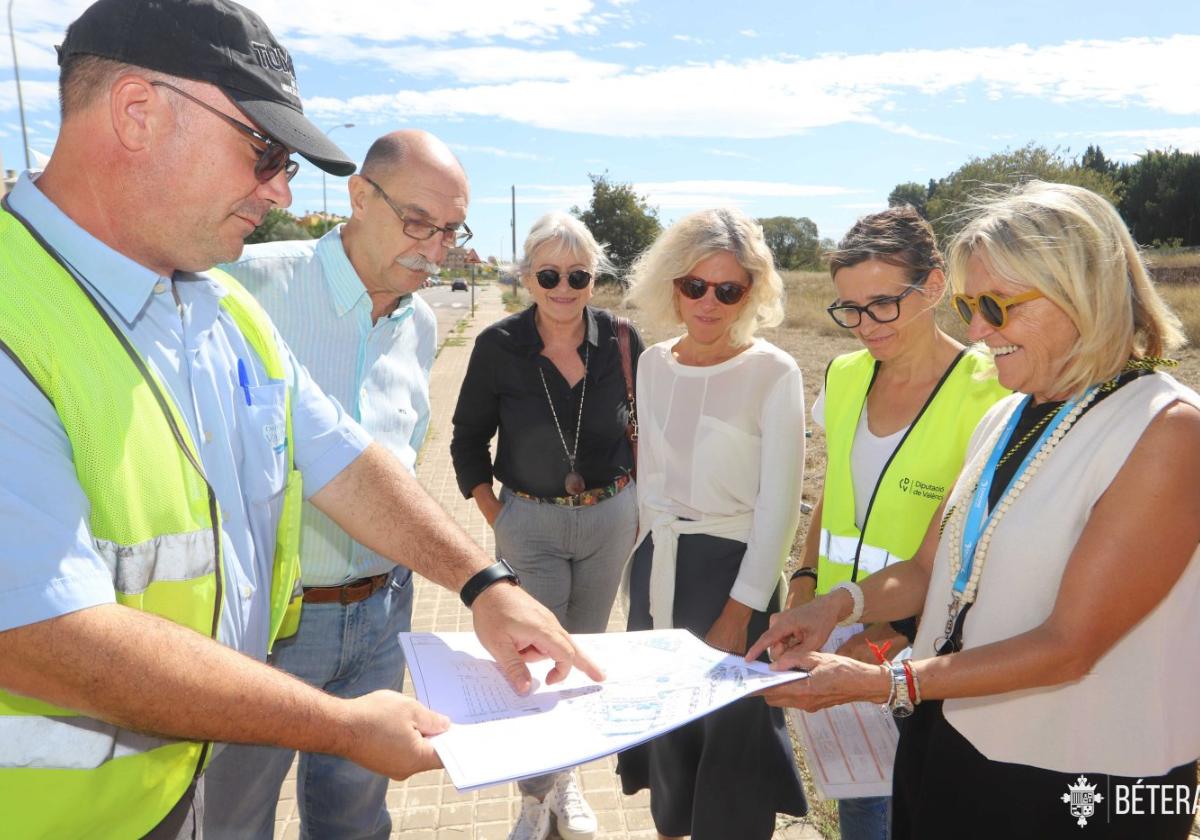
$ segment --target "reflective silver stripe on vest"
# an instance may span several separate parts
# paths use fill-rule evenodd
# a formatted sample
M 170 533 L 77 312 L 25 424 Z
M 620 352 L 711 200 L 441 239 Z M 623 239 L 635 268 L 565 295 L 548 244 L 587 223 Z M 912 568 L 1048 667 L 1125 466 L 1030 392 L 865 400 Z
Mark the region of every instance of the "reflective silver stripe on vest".
M 858 541 L 858 537 L 840 536 L 832 535 L 827 529 L 821 529 L 819 554 L 830 562 L 842 565 L 853 566 Z M 873 574 L 893 563 L 900 562 L 906 559 L 892 554 L 884 549 L 864 543 L 859 552 L 859 572 L 863 575 Z
M 173 740 L 137 733 L 87 717 L 56 717 L 0 715 L 0 769 L 57 769 L 92 770 L 113 759 L 141 753 L 177 742 Z
M 95 540 L 95 548 L 112 573 L 115 588 L 120 593 L 134 595 L 142 593 L 153 583 L 163 581 L 183 581 L 196 579 L 215 572 L 213 534 L 210 528 L 189 533 L 163 535 L 133 546 L 127 546 L 104 540 Z

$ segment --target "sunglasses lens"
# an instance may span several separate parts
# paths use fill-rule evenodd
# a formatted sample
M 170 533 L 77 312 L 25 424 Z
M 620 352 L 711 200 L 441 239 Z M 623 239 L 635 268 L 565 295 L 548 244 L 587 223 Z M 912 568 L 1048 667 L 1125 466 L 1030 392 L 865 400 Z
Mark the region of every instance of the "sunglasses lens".
M 536 277 L 539 284 L 542 288 L 548 290 L 553 289 L 558 286 L 560 278 L 559 273 L 553 269 L 544 269 L 536 272 Z
M 987 294 L 979 295 L 978 301 L 979 309 L 984 318 L 994 327 L 1000 328 L 1005 323 L 1005 310 L 998 300 Z
M 686 297 L 692 300 L 698 300 L 704 297 L 707 292 L 707 284 L 702 280 L 698 278 L 686 278 L 678 282 L 678 286 L 681 293 Z
M 285 146 L 273 143 L 263 150 L 255 166 L 256 176 L 260 182 L 267 182 L 273 178 L 289 164 L 289 152 Z
M 720 303 L 727 305 L 732 305 L 738 303 L 742 298 L 746 291 L 746 287 L 736 283 L 730 282 L 718 284 L 715 288 L 715 296 Z
M 591 281 L 591 273 L 580 269 L 571 272 L 568 276 L 568 283 L 571 288 L 577 290 L 585 289 Z
M 955 295 L 953 298 L 953 303 L 957 313 L 964 322 L 969 325 L 973 315 L 972 308 L 964 295 Z

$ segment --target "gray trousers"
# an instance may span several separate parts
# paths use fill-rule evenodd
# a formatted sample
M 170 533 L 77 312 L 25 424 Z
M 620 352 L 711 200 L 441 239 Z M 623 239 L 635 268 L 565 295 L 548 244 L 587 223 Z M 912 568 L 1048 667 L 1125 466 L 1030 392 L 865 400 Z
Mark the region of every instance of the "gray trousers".
M 571 508 L 520 498 L 504 488 L 499 496 L 504 506 L 493 524 L 497 556 L 505 559 L 516 570 L 526 591 L 550 610 L 569 633 L 592 633 L 605 632 L 622 573 L 636 538 L 638 517 L 635 486 L 632 482 L 616 495 L 591 506 Z M 519 781 L 521 793 L 542 797 L 552 788 L 558 773 Z

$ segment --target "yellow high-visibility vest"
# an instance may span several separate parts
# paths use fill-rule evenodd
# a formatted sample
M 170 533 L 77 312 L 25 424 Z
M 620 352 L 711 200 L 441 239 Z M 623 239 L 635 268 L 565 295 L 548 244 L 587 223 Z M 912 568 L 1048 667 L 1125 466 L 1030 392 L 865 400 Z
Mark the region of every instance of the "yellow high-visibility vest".
M 90 503 L 89 527 L 98 553 L 110 568 L 118 604 L 161 616 L 215 640 L 222 601 L 221 521 L 216 497 L 203 472 L 199 453 L 171 396 L 85 287 L 5 205 L 0 211 L 0 352 L 7 352 L 53 405 L 70 442 L 79 483 Z M 31 698 L 0 690 L 0 835 L 23 838 L 137 838 L 154 828 L 180 800 L 209 759 L 209 744 L 159 737 L 130 730 Z M 300 474 L 294 469 L 291 394 L 285 396 L 288 477 L 277 535 L 271 590 L 270 642 L 294 632 L 299 620 L 299 533 L 302 498 Z M 227 274 L 211 272 L 228 292 L 220 301 L 274 380 L 286 377 L 269 318 L 253 298 Z
M 825 421 L 827 456 L 821 521 L 817 593 L 825 593 L 840 582 L 861 579 L 893 563 L 911 558 L 924 538 L 931 519 L 961 469 L 970 436 L 987 409 L 1010 392 L 996 381 L 992 361 L 976 349 L 966 349 L 957 357 L 906 432 L 878 478 L 860 530 L 856 527 L 854 486 L 850 459 L 856 431 L 878 364 L 866 349 L 835 358 L 825 374 Z

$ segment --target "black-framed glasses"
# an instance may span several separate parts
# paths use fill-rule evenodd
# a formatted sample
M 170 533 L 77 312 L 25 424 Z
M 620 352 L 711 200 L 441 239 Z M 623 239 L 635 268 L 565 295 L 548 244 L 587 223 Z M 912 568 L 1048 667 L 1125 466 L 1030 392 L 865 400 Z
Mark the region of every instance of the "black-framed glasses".
M 983 293 L 974 298 L 964 294 L 955 294 L 952 299 L 955 310 L 966 324 L 970 325 L 974 313 L 978 312 L 988 324 L 997 329 L 1002 329 L 1006 326 L 1008 318 L 1008 309 L 1018 304 L 1046 296 L 1040 291 L 1035 289 L 1007 298 L 1002 298 L 992 293 Z
M 550 290 L 556 288 L 561 280 L 560 272 L 552 267 L 537 271 L 535 275 L 538 283 L 543 289 Z M 571 289 L 583 290 L 589 285 L 592 279 L 592 273 L 582 269 L 576 269 L 566 275 L 567 282 Z
M 299 170 L 299 163 L 290 159 L 290 151 L 286 146 L 254 129 L 250 126 L 226 114 L 175 86 L 161 81 L 152 81 L 151 85 L 166 88 L 180 95 L 208 111 L 257 142 L 263 144 L 264 148 L 254 147 L 259 155 L 254 167 L 255 176 L 259 182 L 267 183 L 282 171 L 289 182 Z
M 440 233 L 444 244 L 462 246 L 474 235 L 465 222 L 460 225 L 455 223 L 442 227 L 425 220 L 407 218 L 404 211 L 396 205 L 383 188 L 366 175 L 359 175 L 378 192 L 380 196 L 401 221 L 403 232 L 412 239 L 426 241 Z
M 863 313 L 879 324 L 889 323 L 898 319 L 900 315 L 900 302 L 908 295 L 920 287 L 911 285 L 898 295 L 879 298 L 863 306 L 846 303 L 833 303 L 825 309 L 834 321 L 841 327 L 848 329 L 856 328 L 861 324 Z
M 749 285 L 744 285 L 731 281 L 716 283 L 705 280 L 699 277 L 689 275 L 681 278 L 676 278 L 673 282 L 683 296 L 691 300 L 698 301 L 705 297 L 709 288 L 712 288 L 717 301 L 725 305 L 733 305 L 738 303 L 749 289 Z

